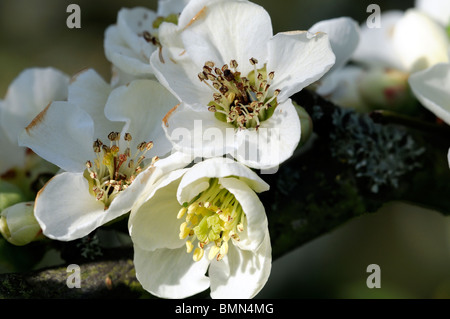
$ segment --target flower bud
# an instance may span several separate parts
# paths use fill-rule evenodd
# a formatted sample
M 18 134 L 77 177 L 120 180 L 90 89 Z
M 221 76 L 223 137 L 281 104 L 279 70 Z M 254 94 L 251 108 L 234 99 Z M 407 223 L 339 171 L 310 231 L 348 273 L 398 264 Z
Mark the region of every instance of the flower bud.
M 22 202 L 9 207 L 8 207 L 1 212 L 0 217 L 0 232 L 6 240 L 12 244 L 19 246 L 25 245 L 33 241 L 44 238 L 40 227 L 34 216 L 34 202 Z
M 361 96 L 363 100 L 372 110 L 379 109 L 383 109 L 405 114 L 412 115 L 418 110 L 414 97 L 409 87 L 408 80 L 408 75 L 400 71 L 389 69 L 375 68 L 367 71 L 360 79 L 359 87 Z

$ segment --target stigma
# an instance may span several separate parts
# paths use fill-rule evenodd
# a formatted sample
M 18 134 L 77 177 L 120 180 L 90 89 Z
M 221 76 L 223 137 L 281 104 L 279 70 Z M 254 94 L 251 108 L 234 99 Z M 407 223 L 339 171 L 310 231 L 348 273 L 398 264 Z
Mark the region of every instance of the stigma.
M 193 260 L 198 261 L 202 259 L 205 253 L 205 249 L 209 246 L 208 260 L 216 259 L 218 262 L 227 254 L 229 245 L 229 239 L 239 241 L 239 233 L 244 230 L 245 220 L 245 215 L 240 204 L 236 199 L 234 195 L 220 185 L 217 178 L 211 178 L 209 188 L 200 194 L 189 203 L 185 203 L 177 215 L 178 220 L 185 217 L 185 221 L 180 226 L 179 238 L 183 240 L 186 239 L 186 247 L 187 253 L 193 252 Z
M 231 60 L 229 65 L 225 64 L 220 68 L 210 61 L 205 63 L 202 71 L 198 75 L 199 80 L 207 85 L 213 92 L 213 99 L 208 105 L 208 110 L 215 113 L 216 118 L 225 122 L 233 124 L 237 128 L 241 129 L 254 128 L 258 128 L 262 122 L 268 119 L 273 113 L 277 105 L 277 97 L 280 92 L 279 88 L 273 91 L 269 90 L 272 81 L 275 75 L 274 71 L 267 73 L 265 64 L 262 69 L 257 69 L 258 61 L 254 58 L 250 58 L 249 63 L 253 66 L 253 70 L 246 76 L 242 76 L 238 69 L 238 64 L 236 60 Z
M 153 142 L 142 142 L 137 145 L 137 150 L 131 151 L 130 144 L 132 137 L 130 133 L 125 133 L 123 138 L 127 146 L 124 150 L 121 150 L 119 144 L 121 136 L 120 132 L 112 132 L 108 134 L 109 145 L 104 144 L 99 138 L 93 144 L 93 150 L 95 158 L 86 162 L 86 168 L 84 172 L 84 176 L 87 180 L 89 184 L 89 191 L 97 200 L 104 203 L 104 209 L 106 210 L 117 195 L 130 186 L 140 172 L 148 165 L 153 165 L 158 159 L 158 157 L 153 157 L 151 163 L 144 165 L 145 155 L 153 146 Z

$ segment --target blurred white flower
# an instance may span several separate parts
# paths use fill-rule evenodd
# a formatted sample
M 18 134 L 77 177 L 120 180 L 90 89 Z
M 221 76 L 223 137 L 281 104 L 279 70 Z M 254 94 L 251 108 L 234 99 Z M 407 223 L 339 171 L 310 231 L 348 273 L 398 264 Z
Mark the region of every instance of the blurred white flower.
M 125 77 L 151 77 L 153 72 L 149 62 L 151 54 L 160 47 L 158 32 L 159 27 L 162 22 L 167 22 L 177 24 L 179 14 L 182 10 L 189 0 L 159 0 L 157 12 L 143 7 L 123 8 L 118 12 L 117 23 L 107 28 L 105 32 L 104 45 L 105 54 L 108 60 L 114 65 L 117 73 Z M 120 83 L 124 83 L 123 79 Z
M 450 64 L 446 63 L 439 63 L 423 71 L 417 72 L 409 77 L 409 83 L 414 94 L 423 105 L 446 123 L 450 126 Z
M 4 173 L 9 170 L 15 168 L 23 169 L 26 165 L 31 166 L 33 161 L 27 164 L 27 160 L 32 154 L 23 147 L 19 147 L 18 142 L 18 136 L 24 129 L 50 102 L 60 100 L 67 100 L 69 77 L 60 71 L 53 68 L 30 68 L 24 70 L 13 80 L 8 89 L 4 100 L 0 100 L 0 146 L 3 151 L 0 161 L 0 174 Z
M 199 163 L 188 169 L 173 171 L 142 193 L 140 201 L 134 206 L 129 219 L 129 228 L 135 251 L 134 262 L 136 269 L 136 276 L 145 289 L 157 296 L 167 298 L 182 298 L 190 296 L 210 288 L 212 298 L 252 298 L 261 290 L 269 277 L 271 266 L 271 248 L 267 222 L 264 208 L 255 192 L 267 191 L 270 187 L 248 168 L 232 160 L 223 158 L 214 158 Z
M 371 66 L 394 68 L 409 74 L 426 68 L 440 62 L 448 62 L 448 50 L 449 42 L 445 28 L 426 14 L 418 9 L 412 8 L 404 12 L 398 11 L 390 11 L 386 12 L 381 15 L 381 28 L 370 28 L 363 24 L 361 27 L 361 42 L 354 54 L 353 60 Z

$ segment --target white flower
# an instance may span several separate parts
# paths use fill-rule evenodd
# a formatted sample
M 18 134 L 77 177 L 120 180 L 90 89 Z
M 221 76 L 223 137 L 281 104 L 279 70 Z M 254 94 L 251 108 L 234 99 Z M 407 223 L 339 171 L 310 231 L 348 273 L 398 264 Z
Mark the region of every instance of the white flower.
M 448 62 L 448 49 L 449 43 L 445 28 L 426 14 L 417 9 L 412 8 L 404 12 L 398 11 L 389 11 L 381 15 L 382 24 L 380 29 L 376 28 L 371 29 L 364 25 L 361 28 L 361 41 L 354 55 L 353 60 L 370 65 L 382 66 L 394 68 L 408 73 L 412 73 L 426 68 L 440 62 Z
M 450 94 L 449 90 L 450 86 L 450 63 L 439 63 L 425 70 L 416 73 L 410 76 L 409 83 L 414 94 L 421 103 L 424 106 L 447 124 L 450 125 Z M 450 166 L 450 148 L 447 155 L 447 159 Z
M 421 103 L 424 106 L 449 125 L 450 125 L 450 64 L 446 63 L 439 63 L 423 71 L 417 72 L 409 77 L 409 83 L 414 94 Z
M 162 54 L 154 53 L 151 58 L 151 63 L 158 79 L 177 96 L 182 103 L 169 113 L 164 124 L 167 136 L 172 140 L 175 149 L 197 156 L 211 157 L 229 153 L 239 161 L 253 168 L 270 168 L 276 166 L 291 156 L 300 139 L 300 123 L 294 107 L 289 97 L 317 80 L 331 68 L 335 59 L 326 34 L 320 33 L 314 35 L 305 31 L 284 32 L 273 35 L 270 17 L 262 7 L 247 1 L 212 1 L 201 8 L 193 18 L 180 31 L 179 38 L 183 45 L 163 45 Z M 168 35 L 173 37 L 173 33 L 160 31 L 160 38 L 163 43 Z M 180 18 L 185 16 L 183 11 Z
M 69 81 L 69 77 L 60 71 L 53 68 L 31 68 L 25 70 L 18 75 L 9 86 L 4 100 L 0 102 L 0 146 L 2 150 L 2 154 L 0 162 L 0 174 L 14 167 L 18 167 L 23 168 L 26 164 L 26 149 L 18 146 L 18 136 L 23 130 L 33 119 L 38 114 L 51 102 L 55 100 L 66 100 Z
M 351 58 L 358 45 L 360 39 L 359 26 L 356 21 L 348 17 L 341 17 L 322 21 L 321 21 L 313 25 L 308 31 L 312 33 L 322 32 L 327 34 L 334 54 L 335 54 L 336 61 L 332 68 L 327 72 L 325 76 L 320 79 L 316 91 L 322 95 L 327 95 L 334 91 L 339 84 L 339 81 L 341 77 L 338 73 L 340 72 Z
M 255 193 L 268 190 L 269 186 L 248 168 L 230 159 L 214 158 L 199 163 L 190 168 L 171 172 L 145 191 L 132 210 L 129 221 L 129 229 L 135 251 L 134 260 L 137 278 L 146 290 L 157 296 L 167 298 L 182 298 L 190 296 L 210 288 L 212 298 L 251 298 L 257 294 L 267 281 L 271 267 L 271 248 L 267 222 L 264 207 Z
M 105 30 L 104 48 L 107 59 L 121 72 L 135 76 L 148 76 L 153 73 L 149 63 L 150 55 L 160 46 L 158 36 L 158 29 L 160 24 L 164 21 L 177 24 L 178 15 L 189 0 L 158 0 L 158 9 L 156 12 L 143 7 L 127 8 L 121 9 L 118 13 L 117 20 L 117 24 L 109 27 Z
M 436 21 L 440 23 L 443 27 L 447 27 L 450 23 L 450 0 L 415 0 L 415 7 L 428 15 Z
M 156 155 L 164 156 L 172 148 L 165 137 L 159 124 L 164 113 L 178 101 L 157 82 L 150 80 L 135 80 L 128 85 L 119 87 L 111 91 L 111 87 L 93 70 L 88 70 L 75 77 L 70 84 L 68 102 L 53 102 L 30 123 L 20 137 L 20 144 L 29 147 L 42 157 L 55 164 L 65 171 L 51 179 L 36 197 L 35 213 L 45 235 L 53 239 L 70 240 L 83 237 L 96 228 L 129 211 L 142 185 L 151 175 L 153 168 L 144 158 L 152 158 Z

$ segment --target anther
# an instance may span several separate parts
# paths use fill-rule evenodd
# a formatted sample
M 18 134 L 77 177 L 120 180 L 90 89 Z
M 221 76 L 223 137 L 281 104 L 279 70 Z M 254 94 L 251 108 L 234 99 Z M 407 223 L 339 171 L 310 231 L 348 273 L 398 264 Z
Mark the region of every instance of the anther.
M 125 133 L 124 138 L 124 140 L 128 142 L 132 140 L 132 137 L 130 133 Z
M 112 142 L 117 141 L 120 139 L 120 133 L 118 132 L 110 132 L 108 135 L 108 139 Z

